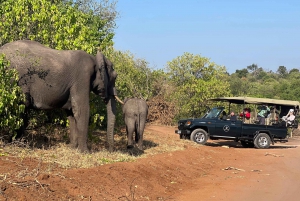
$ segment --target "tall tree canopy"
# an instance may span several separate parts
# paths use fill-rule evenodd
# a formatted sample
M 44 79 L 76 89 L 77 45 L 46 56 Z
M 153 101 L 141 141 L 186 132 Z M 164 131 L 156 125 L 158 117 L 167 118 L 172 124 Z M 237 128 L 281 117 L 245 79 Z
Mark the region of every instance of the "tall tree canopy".
M 184 53 L 183 55 L 176 58 L 169 62 L 168 61 L 167 68 L 168 74 L 171 81 L 176 87 L 176 89 L 173 95 L 173 100 L 177 102 L 178 106 L 181 110 L 181 116 L 195 116 L 199 115 L 199 107 L 203 101 L 209 98 L 219 96 L 226 96 L 230 95 L 229 84 L 226 78 L 227 75 L 225 67 L 217 65 L 209 60 L 208 58 L 202 57 L 199 55 L 194 55 L 190 53 Z

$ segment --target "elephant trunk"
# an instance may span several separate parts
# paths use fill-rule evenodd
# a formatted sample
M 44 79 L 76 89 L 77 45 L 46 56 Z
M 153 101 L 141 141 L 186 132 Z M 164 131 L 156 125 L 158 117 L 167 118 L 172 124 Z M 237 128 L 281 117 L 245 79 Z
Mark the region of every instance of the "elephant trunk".
M 112 96 L 110 96 L 107 102 L 107 140 L 109 147 L 109 152 L 113 152 L 114 148 L 114 130 L 116 115 L 116 101 L 114 97 Z

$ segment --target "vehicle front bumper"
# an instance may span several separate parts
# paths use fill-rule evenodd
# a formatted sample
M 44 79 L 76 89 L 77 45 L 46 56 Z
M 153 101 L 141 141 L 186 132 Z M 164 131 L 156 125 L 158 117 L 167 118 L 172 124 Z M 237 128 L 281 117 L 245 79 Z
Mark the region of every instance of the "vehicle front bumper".
M 190 135 L 191 133 L 191 131 L 189 130 L 175 130 L 175 133 L 181 135 Z

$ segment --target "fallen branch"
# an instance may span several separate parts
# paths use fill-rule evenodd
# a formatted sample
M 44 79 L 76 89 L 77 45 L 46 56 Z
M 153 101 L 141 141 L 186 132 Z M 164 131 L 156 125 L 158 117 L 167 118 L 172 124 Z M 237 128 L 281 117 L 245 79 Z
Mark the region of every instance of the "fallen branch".
M 245 170 L 233 167 L 229 167 L 231 166 L 228 167 L 221 170 L 234 170 L 241 171 L 245 171 Z
M 265 156 L 272 155 L 270 156 L 279 157 L 284 157 L 284 155 L 279 155 L 268 153 L 266 153 Z

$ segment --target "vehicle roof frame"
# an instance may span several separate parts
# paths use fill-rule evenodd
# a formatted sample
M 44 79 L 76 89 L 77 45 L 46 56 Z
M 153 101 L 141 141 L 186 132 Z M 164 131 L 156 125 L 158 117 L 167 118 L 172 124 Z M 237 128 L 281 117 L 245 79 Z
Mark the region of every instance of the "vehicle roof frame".
M 276 99 L 262 98 L 244 97 L 220 97 L 216 98 L 212 98 L 207 100 L 214 101 L 226 101 L 230 103 L 241 104 L 251 104 L 260 105 L 265 104 L 281 106 L 289 106 L 298 107 L 299 109 L 300 102 L 298 101 L 284 100 Z

